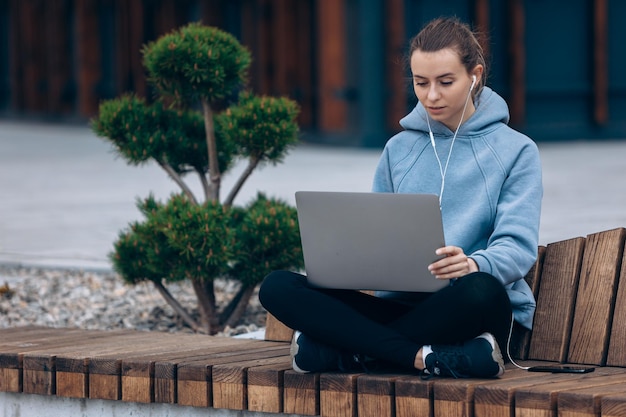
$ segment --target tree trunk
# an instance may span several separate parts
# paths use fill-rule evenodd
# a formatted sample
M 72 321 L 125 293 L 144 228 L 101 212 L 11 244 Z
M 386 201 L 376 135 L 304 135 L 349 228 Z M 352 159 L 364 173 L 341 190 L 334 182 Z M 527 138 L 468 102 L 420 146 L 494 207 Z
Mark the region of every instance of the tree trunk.
M 218 163 L 217 148 L 214 129 L 213 118 L 213 112 L 207 100 L 202 99 L 202 104 L 208 153 L 210 189 L 209 199 L 213 201 L 218 201 L 219 199 L 221 176 Z

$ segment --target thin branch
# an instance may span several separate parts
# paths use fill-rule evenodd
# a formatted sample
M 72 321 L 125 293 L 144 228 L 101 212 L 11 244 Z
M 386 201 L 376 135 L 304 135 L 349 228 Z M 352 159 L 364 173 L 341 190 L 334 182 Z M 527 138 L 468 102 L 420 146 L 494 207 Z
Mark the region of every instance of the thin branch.
M 208 153 L 210 187 L 210 199 L 214 201 L 219 200 L 220 185 L 221 179 L 221 174 L 219 170 L 217 151 L 217 146 L 215 136 L 213 120 L 213 112 L 207 100 L 202 99 L 202 104 Z
M 198 203 L 193 193 L 174 169 L 167 162 L 163 161 L 157 160 L 158 164 L 164 169 L 173 181 L 177 183 L 184 193 L 194 204 L 198 204 Z
M 205 173 L 199 170 L 196 170 L 203 188 L 206 201 L 207 200 L 209 200 L 210 196 L 210 192 L 211 188 L 209 183 L 207 180 Z
M 185 323 L 187 323 L 194 332 L 202 332 L 201 328 L 198 324 L 190 315 L 184 307 L 175 299 L 164 285 L 160 282 L 152 281 L 154 285 L 157 289 L 161 295 L 166 301 L 174 310 L 178 314 L 179 314 Z
M 228 326 L 235 327 L 243 315 L 249 303 L 249 301 L 255 289 L 255 285 L 247 285 L 249 286 L 242 287 L 237 294 L 231 301 L 220 317 L 224 327 Z M 228 316 L 224 314 L 228 312 Z
M 241 189 L 243 185 L 247 179 L 258 165 L 260 161 L 259 157 L 255 156 L 250 158 L 247 166 L 240 176 L 235 184 L 231 190 L 227 198 L 224 203 L 224 206 L 229 207 L 231 206 L 236 196 Z

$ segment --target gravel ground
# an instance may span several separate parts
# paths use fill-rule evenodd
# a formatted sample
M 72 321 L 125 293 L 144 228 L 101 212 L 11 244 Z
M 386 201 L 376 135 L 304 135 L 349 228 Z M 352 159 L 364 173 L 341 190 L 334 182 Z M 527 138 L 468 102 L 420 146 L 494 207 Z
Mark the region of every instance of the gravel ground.
M 148 331 L 177 332 L 193 332 L 184 323 L 150 283 L 143 283 L 133 286 L 127 285 L 119 276 L 112 272 L 50 269 L 0 265 L 0 328 L 30 325 L 106 330 L 115 329 L 132 329 Z M 252 298 L 240 325 L 235 328 L 227 328 L 219 335 L 232 336 L 259 331 L 265 325 L 265 311 L 259 304 L 256 292 Z M 167 286 L 174 297 L 194 315 L 196 299 L 190 284 L 186 282 Z M 216 285 L 216 297 L 219 303 L 233 295 L 236 289 L 235 282 L 221 281 Z

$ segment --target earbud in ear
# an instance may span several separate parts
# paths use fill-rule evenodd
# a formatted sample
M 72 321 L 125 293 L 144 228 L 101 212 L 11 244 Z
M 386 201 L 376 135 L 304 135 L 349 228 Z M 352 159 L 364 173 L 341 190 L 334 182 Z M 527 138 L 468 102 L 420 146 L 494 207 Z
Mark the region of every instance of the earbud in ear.
M 472 83 L 470 87 L 470 92 L 474 87 L 474 86 L 476 83 L 477 79 L 476 75 L 473 75 L 472 78 Z

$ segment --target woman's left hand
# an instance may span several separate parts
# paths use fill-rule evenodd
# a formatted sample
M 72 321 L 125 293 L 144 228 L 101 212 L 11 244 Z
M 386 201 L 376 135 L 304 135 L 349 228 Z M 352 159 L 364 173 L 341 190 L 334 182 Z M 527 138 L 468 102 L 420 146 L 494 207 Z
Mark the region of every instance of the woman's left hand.
M 477 272 L 479 270 L 477 265 L 474 260 L 468 257 L 464 252 L 462 248 L 454 246 L 445 246 L 437 250 L 435 254 L 445 257 L 429 265 L 428 269 L 437 279 L 451 279 L 458 278 L 473 272 Z

